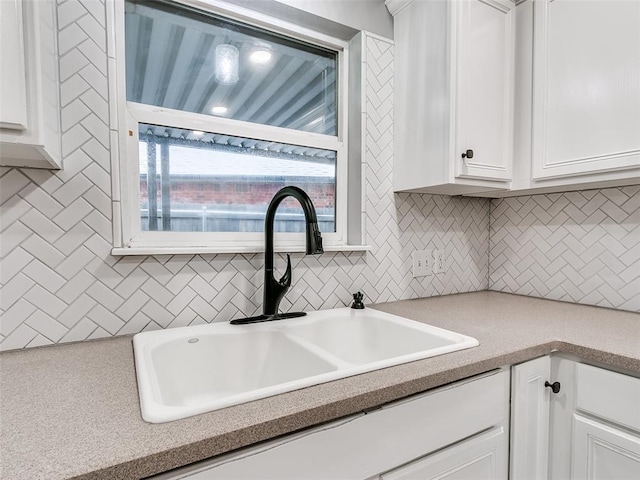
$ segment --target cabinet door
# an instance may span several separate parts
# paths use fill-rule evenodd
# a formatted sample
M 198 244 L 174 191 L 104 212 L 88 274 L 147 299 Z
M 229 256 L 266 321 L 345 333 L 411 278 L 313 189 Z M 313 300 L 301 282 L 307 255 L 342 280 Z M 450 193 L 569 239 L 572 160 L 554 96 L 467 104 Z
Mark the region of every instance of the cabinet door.
M 532 174 L 534 179 L 545 179 L 636 168 L 640 167 L 640 2 L 624 0 L 599 0 L 583 1 L 561 0 L 539 0 L 534 3 L 534 54 Z
M 0 4 L 0 64 L 4 66 L 0 70 L 0 128 L 23 130 L 27 129 L 26 81 L 24 39 L 22 9 L 22 0 L 2 0 Z
M 508 0 L 466 0 L 452 3 L 453 24 L 454 32 L 452 49 L 458 52 L 456 70 L 456 129 L 454 154 L 457 177 L 505 180 L 510 180 L 513 151 L 514 58 L 515 36 L 515 3 Z M 473 158 L 466 157 L 466 150 L 473 150 Z
M 420 480 L 435 479 L 458 480 L 476 480 L 507 479 L 507 436 L 503 428 L 499 427 L 459 443 L 441 451 L 418 460 L 380 476 L 380 480 Z
M 57 19 L 56 14 L 57 4 L 56 0 L 0 0 L 0 86 L 0 166 L 61 169 L 60 102 L 60 87 L 58 75 Z
M 548 477 L 548 456 L 550 389 L 545 387 L 545 381 L 549 381 L 551 366 L 551 361 L 549 355 L 512 367 L 512 398 L 511 429 L 512 433 L 511 446 L 510 479 L 515 480 L 521 480 L 534 479 L 541 480 Z
M 636 435 L 576 414 L 574 418 L 574 427 L 572 465 L 572 479 L 577 480 L 636 480 L 640 478 L 640 437 Z

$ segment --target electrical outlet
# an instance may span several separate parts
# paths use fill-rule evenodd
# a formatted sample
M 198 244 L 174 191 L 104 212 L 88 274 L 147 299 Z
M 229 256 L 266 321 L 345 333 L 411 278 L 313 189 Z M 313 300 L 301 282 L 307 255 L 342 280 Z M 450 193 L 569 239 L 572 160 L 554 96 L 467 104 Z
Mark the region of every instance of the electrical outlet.
M 412 252 L 412 262 L 413 266 L 412 269 L 412 273 L 414 278 L 421 276 L 422 276 L 423 263 L 418 250 Z
M 433 259 L 434 259 L 433 268 L 433 272 L 437 274 L 446 272 L 446 254 L 444 249 L 437 249 L 439 250 L 434 250 L 434 254 Z
M 414 278 L 418 277 L 427 276 L 432 274 L 432 250 L 417 250 L 412 252 L 413 274 Z
M 425 276 L 429 276 L 433 275 L 433 254 L 432 250 L 428 249 L 430 250 L 422 250 L 421 252 L 423 256 L 424 260 L 424 274 Z

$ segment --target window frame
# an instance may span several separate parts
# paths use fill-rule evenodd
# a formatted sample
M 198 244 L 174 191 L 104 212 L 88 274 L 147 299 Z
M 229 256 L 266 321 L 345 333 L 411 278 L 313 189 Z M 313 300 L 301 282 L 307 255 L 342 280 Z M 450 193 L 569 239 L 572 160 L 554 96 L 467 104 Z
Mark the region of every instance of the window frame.
M 335 136 L 253 123 L 222 117 L 176 110 L 126 101 L 124 20 L 125 4 L 123 0 L 116 2 L 113 34 L 115 39 L 117 88 L 118 145 L 119 191 L 119 213 L 114 207 L 114 245 L 113 254 L 244 253 L 260 252 L 264 250 L 264 232 L 167 232 L 143 231 L 141 227 L 139 200 L 139 148 L 138 123 L 145 123 L 284 143 L 336 151 L 336 180 L 335 233 L 322 233 L 325 250 L 355 250 L 347 246 L 348 184 L 348 167 L 349 43 L 297 25 L 240 7 L 209 0 L 171 0 L 177 4 L 195 8 L 335 51 L 337 55 L 337 102 L 336 113 L 337 131 Z M 275 233 L 275 251 L 304 252 L 305 238 L 303 233 Z

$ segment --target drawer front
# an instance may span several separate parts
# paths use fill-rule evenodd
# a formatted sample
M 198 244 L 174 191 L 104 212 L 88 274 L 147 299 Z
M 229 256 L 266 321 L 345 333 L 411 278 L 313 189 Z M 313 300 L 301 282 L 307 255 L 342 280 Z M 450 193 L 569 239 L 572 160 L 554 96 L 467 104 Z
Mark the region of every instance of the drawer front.
M 507 468 L 507 435 L 504 427 L 497 427 L 445 449 L 387 473 L 380 476 L 380 480 L 411 480 L 418 479 L 459 480 L 463 479 L 484 480 L 496 480 L 507 479 L 508 475 Z
M 640 379 L 591 366 L 582 364 L 576 366 L 577 409 L 640 432 Z

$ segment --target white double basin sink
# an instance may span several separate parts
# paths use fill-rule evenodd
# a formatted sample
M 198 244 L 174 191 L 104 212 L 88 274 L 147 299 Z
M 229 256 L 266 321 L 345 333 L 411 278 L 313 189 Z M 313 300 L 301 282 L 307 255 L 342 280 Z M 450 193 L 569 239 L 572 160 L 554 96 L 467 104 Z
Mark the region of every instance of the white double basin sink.
M 358 374 L 476 346 L 479 342 L 474 338 L 372 309 L 356 310 L 348 308 L 309 312 L 305 317 L 247 325 L 234 325 L 219 323 L 140 333 L 133 338 L 137 378 L 143 419 L 152 423 L 162 423 Z

